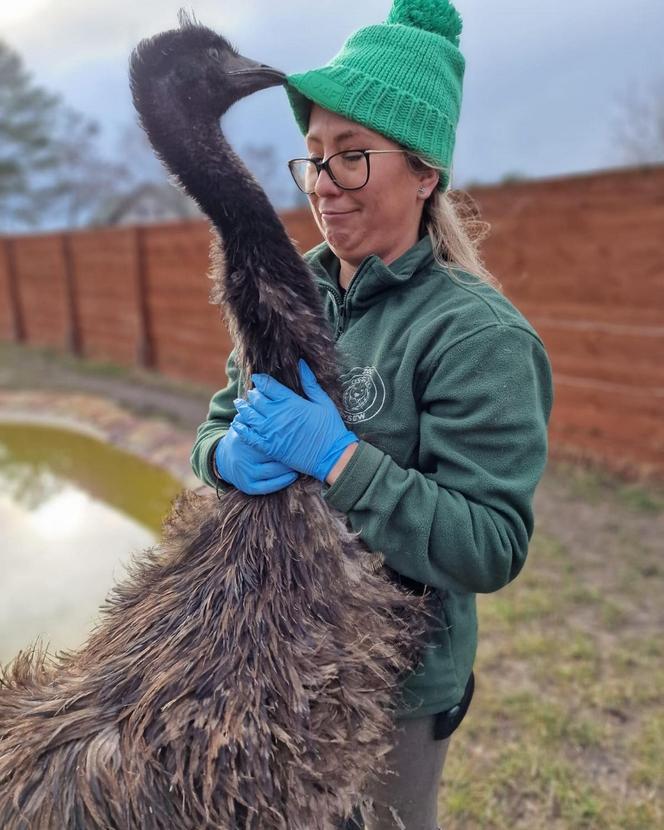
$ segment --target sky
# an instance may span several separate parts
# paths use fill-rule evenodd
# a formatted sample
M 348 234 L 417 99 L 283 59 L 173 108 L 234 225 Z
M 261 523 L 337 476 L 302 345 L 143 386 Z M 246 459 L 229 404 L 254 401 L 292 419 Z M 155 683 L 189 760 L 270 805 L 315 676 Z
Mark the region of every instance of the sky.
M 615 126 L 624 115 L 624 97 L 644 95 L 664 78 L 661 38 L 664 31 L 664 2 L 660 0 L 476 0 L 456 0 L 464 25 L 460 46 L 466 60 L 462 110 L 455 148 L 453 186 L 495 182 L 513 174 L 541 178 L 621 166 L 625 163 Z M 176 26 L 180 6 L 194 12 L 199 21 L 229 38 L 243 54 L 291 73 L 322 65 L 337 52 L 348 35 L 361 26 L 385 20 L 391 0 L 189 0 L 0 0 L 0 36 L 18 51 L 38 82 L 102 125 L 103 147 L 117 156 L 128 151 L 119 144 L 122 131 L 135 120 L 127 83 L 127 56 L 140 39 Z M 287 159 L 301 154 L 304 146 L 282 88 L 262 91 L 236 104 L 222 122 L 228 139 L 241 152 L 249 145 L 274 145 L 278 173 L 271 185 L 271 197 L 286 204 L 294 192 L 285 165 Z

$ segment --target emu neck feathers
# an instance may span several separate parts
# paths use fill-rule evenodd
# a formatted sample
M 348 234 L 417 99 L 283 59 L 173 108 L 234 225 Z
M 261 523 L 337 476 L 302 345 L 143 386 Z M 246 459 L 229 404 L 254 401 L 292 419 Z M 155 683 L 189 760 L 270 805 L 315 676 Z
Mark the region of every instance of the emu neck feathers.
M 260 186 L 225 139 L 218 123 L 214 121 L 188 124 L 180 136 L 173 132 L 173 119 L 168 118 L 169 126 L 157 136 L 151 135 L 169 169 L 175 174 L 188 194 L 194 199 L 214 224 L 223 240 L 225 257 L 229 271 L 242 270 L 246 265 L 247 254 L 260 253 L 267 264 L 278 251 L 282 264 L 287 251 L 295 255 L 288 258 L 290 268 L 303 269 L 303 263 L 294 251 L 280 220 Z
M 192 122 L 172 106 L 145 108 L 141 112 L 151 143 L 170 171 L 210 218 L 219 233 L 223 260 L 215 270 L 214 298 L 223 308 L 239 358 L 238 365 L 246 380 L 251 372 L 267 372 L 297 391 L 301 391 L 296 358 L 304 357 L 318 378 L 319 382 L 337 404 L 342 400 L 333 340 L 324 316 L 318 290 L 306 264 L 295 248 L 264 192 L 228 144 L 216 120 L 200 118 Z

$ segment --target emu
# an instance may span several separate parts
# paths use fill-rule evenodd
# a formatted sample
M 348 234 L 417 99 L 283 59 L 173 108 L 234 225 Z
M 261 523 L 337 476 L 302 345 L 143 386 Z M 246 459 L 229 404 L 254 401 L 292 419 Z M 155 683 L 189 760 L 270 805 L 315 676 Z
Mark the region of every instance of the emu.
M 19 653 L 0 675 L 0 826 L 5 830 L 159 830 L 216 828 L 226 830 L 333 830 L 356 802 L 364 781 L 379 770 L 389 746 L 399 679 L 413 667 L 430 625 L 428 598 L 411 595 L 391 581 L 380 561 L 323 501 L 319 482 L 302 475 L 289 489 L 254 498 L 232 489 L 220 497 L 182 493 L 166 519 L 160 544 L 134 558 L 127 579 L 111 588 L 97 624 L 80 650 L 48 656 L 40 645 Z M 227 40 L 180 13 L 179 27 L 141 42 L 130 57 L 130 82 L 135 106 L 157 156 L 213 222 L 216 296 L 226 315 L 245 379 L 254 371 L 270 373 L 300 393 L 297 360 L 303 356 L 338 406 L 342 399 L 335 350 L 313 279 L 263 192 L 224 139 L 218 120 L 233 102 L 260 89 L 284 83 L 284 74 L 241 56 Z

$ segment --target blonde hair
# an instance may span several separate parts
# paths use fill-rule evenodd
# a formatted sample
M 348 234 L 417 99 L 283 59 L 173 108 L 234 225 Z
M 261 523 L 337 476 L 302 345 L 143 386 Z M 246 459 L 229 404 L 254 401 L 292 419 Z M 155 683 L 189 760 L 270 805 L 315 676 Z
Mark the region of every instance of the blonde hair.
M 421 231 L 428 233 L 431 238 L 435 260 L 448 274 L 451 279 L 462 282 L 453 269 L 461 270 L 472 275 L 502 292 L 501 283 L 485 266 L 479 250 L 480 244 L 490 231 L 490 224 L 481 220 L 478 205 L 466 191 L 456 190 L 446 191 L 436 187 L 425 203 L 422 216 Z M 412 171 L 417 173 L 432 168 L 440 171 L 439 167 L 430 163 L 420 156 L 410 152 L 404 157 Z

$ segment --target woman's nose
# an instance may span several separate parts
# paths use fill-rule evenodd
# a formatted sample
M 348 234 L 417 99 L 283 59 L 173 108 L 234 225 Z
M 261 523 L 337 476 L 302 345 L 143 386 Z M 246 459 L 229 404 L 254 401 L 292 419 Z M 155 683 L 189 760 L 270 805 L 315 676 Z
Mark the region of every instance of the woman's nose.
M 333 181 L 326 170 L 321 170 L 317 178 L 314 190 L 317 196 L 321 196 L 340 193 L 341 189 Z

